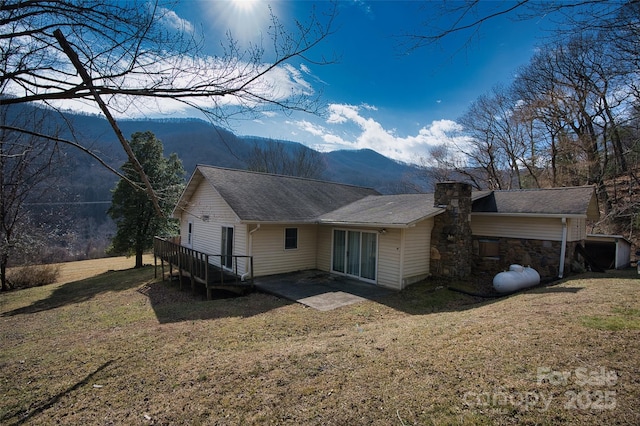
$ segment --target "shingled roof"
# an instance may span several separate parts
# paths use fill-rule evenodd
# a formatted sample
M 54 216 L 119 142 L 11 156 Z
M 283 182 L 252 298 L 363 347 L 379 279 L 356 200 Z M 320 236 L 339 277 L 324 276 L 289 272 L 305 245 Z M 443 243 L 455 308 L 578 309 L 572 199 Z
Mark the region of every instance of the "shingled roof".
M 388 195 L 369 196 L 338 209 L 325 214 L 319 217 L 319 222 L 323 224 L 355 224 L 375 226 L 409 226 L 426 218 L 434 216 L 444 211 L 444 208 L 434 207 L 434 194 L 410 194 Z
M 249 222 L 263 222 L 294 223 L 317 222 L 317 217 L 370 195 L 380 195 L 376 190 L 356 186 L 302 178 L 223 168 L 202 165 L 198 165 L 176 208 L 185 208 L 198 185 L 205 181 L 214 187 L 242 221 Z
M 473 201 L 472 213 L 492 213 L 508 215 L 564 216 L 584 217 L 590 219 L 598 219 L 599 213 L 594 187 L 590 186 L 575 187 L 498 191 L 493 191 L 484 196 Z
M 243 222 L 294 223 L 311 223 L 398 227 L 410 226 L 422 220 L 442 213 L 445 209 L 434 206 L 434 194 L 412 194 L 382 195 L 370 188 L 302 178 L 199 165 L 190 180 L 174 212 L 186 208 L 197 187 L 204 183 L 211 185 L 221 196 Z M 583 217 L 595 220 L 599 215 L 595 191 L 592 186 L 560 188 L 499 191 L 479 191 L 472 194 L 472 213 L 479 214 L 567 217 Z

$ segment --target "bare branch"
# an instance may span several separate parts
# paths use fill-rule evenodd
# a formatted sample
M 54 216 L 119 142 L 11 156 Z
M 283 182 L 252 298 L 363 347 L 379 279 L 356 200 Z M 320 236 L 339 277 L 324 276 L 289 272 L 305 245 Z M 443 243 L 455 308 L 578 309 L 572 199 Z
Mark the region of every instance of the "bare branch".
M 142 191 L 146 191 L 144 187 L 140 187 L 137 183 L 129 179 L 123 174 L 111 166 L 94 152 L 82 145 L 76 142 L 54 136 L 48 134 L 44 134 L 23 128 L 6 125 L 0 125 L 0 129 L 4 130 L 13 131 L 24 134 L 40 138 L 47 139 L 51 141 L 68 145 L 80 150 L 95 159 L 101 165 L 132 186 Z
M 104 114 L 110 124 L 127 155 L 129 160 L 139 175 L 145 186 L 147 194 L 152 202 L 158 216 L 163 217 L 164 213 L 161 208 L 157 197 L 145 172 L 121 131 L 106 105 L 102 100 L 98 92 L 93 89 L 91 78 L 80 62 L 78 56 L 69 45 L 61 31 L 58 29 L 53 32 L 63 50 L 68 56 L 82 78 L 84 82 L 92 93 L 96 102 Z

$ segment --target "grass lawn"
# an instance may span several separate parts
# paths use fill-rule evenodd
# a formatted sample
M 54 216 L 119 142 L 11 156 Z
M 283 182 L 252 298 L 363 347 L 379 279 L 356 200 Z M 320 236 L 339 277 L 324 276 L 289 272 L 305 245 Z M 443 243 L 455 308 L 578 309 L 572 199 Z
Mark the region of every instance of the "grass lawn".
M 153 268 L 117 270 L 134 265 L 95 263 L 92 268 L 81 262 L 65 265 L 59 284 L 0 294 L 0 424 L 143 424 L 236 425 L 256 424 L 379 425 L 482 424 L 640 424 L 640 280 L 634 271 L 575 276 L 551 286 L 538 288 L 500 299 L 481 299 L 448 290 L 439 282 L 425 282 L 376 302 L 370 301 L 322 312 L 260 293 L 235 298 L 207 301 L 170 283 L 155 280 Z

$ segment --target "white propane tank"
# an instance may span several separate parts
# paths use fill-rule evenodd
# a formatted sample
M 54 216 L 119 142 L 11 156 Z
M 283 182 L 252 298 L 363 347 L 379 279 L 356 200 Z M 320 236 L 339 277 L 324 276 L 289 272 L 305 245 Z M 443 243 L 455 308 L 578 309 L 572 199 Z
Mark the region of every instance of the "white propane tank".
M 539 284 L 540 280 L 540 275 L 535 269 L 516 264 L 510 266 L 509 271 L 505 271 L 497 274 L 493 280 L 493 286 L 495 290 L 501 293 L 507 293 L 530 287 Z

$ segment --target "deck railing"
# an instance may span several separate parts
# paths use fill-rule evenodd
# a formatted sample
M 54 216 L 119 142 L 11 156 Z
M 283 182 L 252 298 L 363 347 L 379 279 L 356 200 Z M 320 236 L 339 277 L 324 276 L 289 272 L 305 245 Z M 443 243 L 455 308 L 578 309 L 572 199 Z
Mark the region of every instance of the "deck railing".
M 193 290 L 196 283 L 204 284 L 207 291 L 207 298 L 211 299 L 211 290 L 215 288 L 223 288 L 232 286 L 253 287 L 253 257 L 242 255 L 213 255 L 185 247 L 171 240 L 154 237 L 154 256 L 157 276 L 157 258 L 161 260 L 162 274 L 164 278 L 164 262 L 168 262 L 170 275 L 173 275 L 173 266 L 177 266 L 179 274 L 190 277 Z M 249 267 L 248 274 L 239 274 L 238 269 L 239 259 L 245 259 Z M 228 263 L 229 258 L 231 258 L 231 267 L 221 266 Z M 213 259 L 218 259 L 218 264 L 212 263 Z

